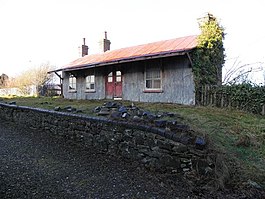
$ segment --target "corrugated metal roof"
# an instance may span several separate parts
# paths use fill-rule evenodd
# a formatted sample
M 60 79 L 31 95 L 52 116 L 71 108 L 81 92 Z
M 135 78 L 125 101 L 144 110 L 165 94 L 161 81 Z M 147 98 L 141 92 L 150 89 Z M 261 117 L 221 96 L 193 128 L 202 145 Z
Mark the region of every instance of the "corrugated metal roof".
M 196 39 L 197 36 L 188 36 L 184 37 L 156 42 L 130 47 L 114 50 L 107 51 L 103 53 L 97 54 L 87 55 L 72 62 L 65 66 L 61 69 L 55 71 L 66 70 L 72 70 L 98 66 L 101 65 L 106 65 L 119 62 L 131 61 L 141 59 L 159 56 L 168 56 L 169 54 L 180 53 L 186 52 L 196 47 L 197 43 Z

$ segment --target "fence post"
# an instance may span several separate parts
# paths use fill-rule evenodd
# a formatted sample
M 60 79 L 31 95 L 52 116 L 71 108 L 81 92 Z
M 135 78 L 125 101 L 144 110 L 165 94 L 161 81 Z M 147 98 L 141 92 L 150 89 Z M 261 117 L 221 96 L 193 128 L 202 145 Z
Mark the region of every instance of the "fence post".
M 207 93 L 208 85 L 205 85 L 204 88 L 204 106 L 207 106 L 208 104 L 208 100 L 207 102 L 208 98 Z

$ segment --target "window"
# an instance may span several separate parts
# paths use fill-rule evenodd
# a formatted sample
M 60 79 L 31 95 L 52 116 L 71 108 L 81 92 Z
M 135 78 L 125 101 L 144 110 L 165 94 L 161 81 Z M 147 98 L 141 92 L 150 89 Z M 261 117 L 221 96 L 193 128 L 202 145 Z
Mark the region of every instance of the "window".
M 161 90 L 161 71 L 159 67 L 155 67 L 151 68 L 146 68 L 145 75 L 145 89 L 148 90 Z
M 121 71 L 116 71 L 116 82 L 121 82 L 122 80 L 122 78 Z
M 108 75 L 108 82 L 113 82 L 113 73 L 111 71 Z
M 72 75 L 70 75 L 69 78 L 69 90 L 71 91 L 75 91 L 76 89 L 76 77 L 75 77 Z
M 89 91 L 95 91 L 95 75 L 90 75 L 86 76 L 86 90 Z

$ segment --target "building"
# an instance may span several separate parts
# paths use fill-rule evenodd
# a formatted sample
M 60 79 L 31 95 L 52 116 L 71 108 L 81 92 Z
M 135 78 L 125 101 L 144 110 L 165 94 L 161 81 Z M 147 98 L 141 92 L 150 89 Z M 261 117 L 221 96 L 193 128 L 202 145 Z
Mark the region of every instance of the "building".
M 130 47 L 114 50 L 110 50 L 110 41 L 107 37 L 106 31 L 102 44 L 103 53 L 88 55 L 88 48 L 85 43 L 82 46 L 82 57 L 57 70 L 51 72 L 57 72 L 62 71 L 61 77 L 62 83 L 63 97 L 71 99 L 119 99 L 144 102 L 166 102 L 192 105 L 195 104 L 195 88 L 191 64 L 190 53 L 196 46 L 196 40 L 197 36 L 188 36 L 169 40 L 161 41 Z

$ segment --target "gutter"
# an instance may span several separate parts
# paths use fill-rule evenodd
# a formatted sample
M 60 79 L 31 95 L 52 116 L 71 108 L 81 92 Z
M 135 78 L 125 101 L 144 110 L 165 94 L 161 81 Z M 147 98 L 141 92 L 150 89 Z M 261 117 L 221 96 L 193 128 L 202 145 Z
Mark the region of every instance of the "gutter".
M 163 53 L 155 54 L 149 54 L 144 56 L 140 56 L 124 58 L 114 60 L 103 62 L 93 63 L 89 64 L 85 64 L 74 67 L 63 68 L 47 72 L 49 73 L 63 71 L 70 71 L 81 70 L 91 68 L 116 64 L 123 63 L 146 60 L 151 59 L 161 58 L 166 57 L 178 56 L 187 54 L 189 57 L 188 53 L 193 49 L 189 49 L 191 50 L 187 50 L 176 52 L 168 51 Z

